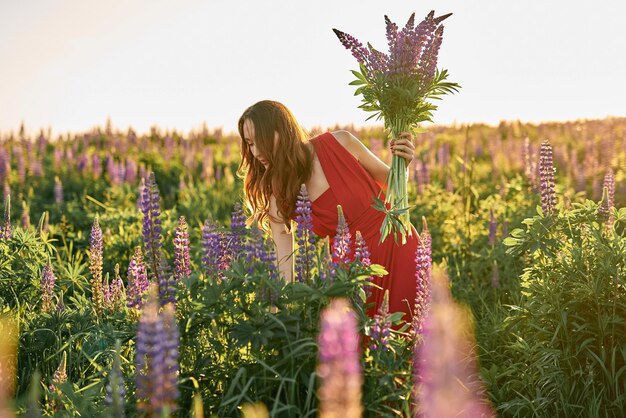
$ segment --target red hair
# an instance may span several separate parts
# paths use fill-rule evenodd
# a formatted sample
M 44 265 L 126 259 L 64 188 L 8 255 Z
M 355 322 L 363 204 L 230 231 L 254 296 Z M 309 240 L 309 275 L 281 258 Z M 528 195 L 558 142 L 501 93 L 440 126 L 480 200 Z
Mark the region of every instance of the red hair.
M 277 101 L 263 100 L 245 110 L 238 122 L 238 129 L 242 141 L 241 146 L 242 157 L 237 174 L 244 179 L 244 190 L 245 204 L 252 212 L 251 218 L 256 219 L 263 229 L 269 230 L 269 202 L 272 195 L 276 198 L 279 219 L 271 219 L 275 222 L 283 222 L 289 231 L 291 224 L 290 219 L 295 212 L 297 196 L 301 185 L 310 179 L 312 168 L 312 153 L 305 145 L 308 141 L 308 137 L 288 108 Z M 255 145 L 268 164 L 267 169 L 254 157 L 246 140 L 243 127 L 246 120 L 250 121 L 254 127 Z

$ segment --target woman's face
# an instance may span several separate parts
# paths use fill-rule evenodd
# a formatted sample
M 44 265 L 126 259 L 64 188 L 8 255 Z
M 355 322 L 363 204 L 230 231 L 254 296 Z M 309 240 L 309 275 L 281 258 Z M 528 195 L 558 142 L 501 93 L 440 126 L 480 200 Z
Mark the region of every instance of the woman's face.
M 245 119 L 243 126 L 244 137 L 243 141 L 249 145 L 251 154 L 266 168 L 268 167 L 268 163 L 264 156 L 260 154 L 259 150 L 256 144 L 254 125 L 250 119 Z

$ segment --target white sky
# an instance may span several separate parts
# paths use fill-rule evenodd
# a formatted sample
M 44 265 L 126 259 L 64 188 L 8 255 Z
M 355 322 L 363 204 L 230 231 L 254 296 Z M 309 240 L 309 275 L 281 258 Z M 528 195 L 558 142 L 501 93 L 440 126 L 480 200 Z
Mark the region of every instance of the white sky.
M 413 10 L 420 21 L 432 8 L 438 15 L 453 11 L 453 16 L 447 19 L 439 62 L 463 88 L 458 95 L 445 97 L 434 117 L 437 123 L 481 121 L 494 124 L 501 120 L 546 121 L 626 115 L 626 24 L 626 0 L 552 0 L 536 1 L 486 0 L 413 1 L 401 0 L 325 0 L 311 1 L 289 0 L 99 0 L 0 0 L 0 131 L 17 130 L 22 120 L 30 131 L 51 126 L 54 132 L 86 130 L 111 118 L 114 126 L 124 129 L 130 125 L 143 132 L 153 125 L 187 131 L 202 124 L 234 132 L 238 117 L 248 105 L 265 98 L 279 100 L 291 108 L 303 127 L 364 123 L 368 114 L 357 108 L 361 99 L 354 97 L 350 71 L 357 63 L 338 41 L 331 29 L 338 28 L 385 51 L 384 13 L 402 27 Z

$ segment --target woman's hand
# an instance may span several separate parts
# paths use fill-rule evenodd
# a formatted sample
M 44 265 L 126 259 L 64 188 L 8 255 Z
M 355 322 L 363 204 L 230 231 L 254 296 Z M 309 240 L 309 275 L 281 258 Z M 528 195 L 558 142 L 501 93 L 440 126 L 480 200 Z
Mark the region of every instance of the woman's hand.
M 390 147 L 393 155 L 397 155 L 403 158 L 406 162 L 406 166 L 408 167 L 414 157 L 415 151 L 415 146 L 413 143 L 413 137 L 411 133 L 407 132 L 401 132 L 396 139 L 390 140 Z

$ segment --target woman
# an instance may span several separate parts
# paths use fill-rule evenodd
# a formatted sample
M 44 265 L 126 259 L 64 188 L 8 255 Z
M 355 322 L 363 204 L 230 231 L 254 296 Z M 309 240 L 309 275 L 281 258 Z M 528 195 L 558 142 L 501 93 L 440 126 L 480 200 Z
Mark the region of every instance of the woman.
M 376 302 L 369 314 L 376 313 L 382 301 L 385 289 L 389 289 L 390 312 L 405 312 L 404 320 L 409 320 L 415 298 L 415 252 L 419 241 L 415 229 L 405 245 L 398 246 L 391 236 L 380 245 L 380 226 L 385 215 L 372 207 L 373 199 L 385 187 L 389 167 L 377 157 L 354 136 L 346 131 L 328 132 L 310 140 L 287 108 L 279 102 L 266 100 L 254 104 L 245 111 L 239 120 L 238 127 L 242 142 L 242 158 L 238 172 L 244 179 L 245 199 L 254 216 L 265 229 L 270 229 L 276 246 L 276 253 L 281 273 L 287 281 L 293 280 L 293 239 L 290 226 L 295 214 L 296 202 L 301 184 L 305 184 L 312 204 L 313 232 L 320 236 L 334 236 L 338 221 L 337 204 L 341 205 L 352 236 L 360 231 L 371 253 L 371 262 L 382 265 L 390 273 L 373 281 L 383 289 L 373 289 L 370 302 Z M 406 159 L 407 167 L 413 158 L 415 148 L 410 134 L 405 133 L 391 143 L 392 153 Z

